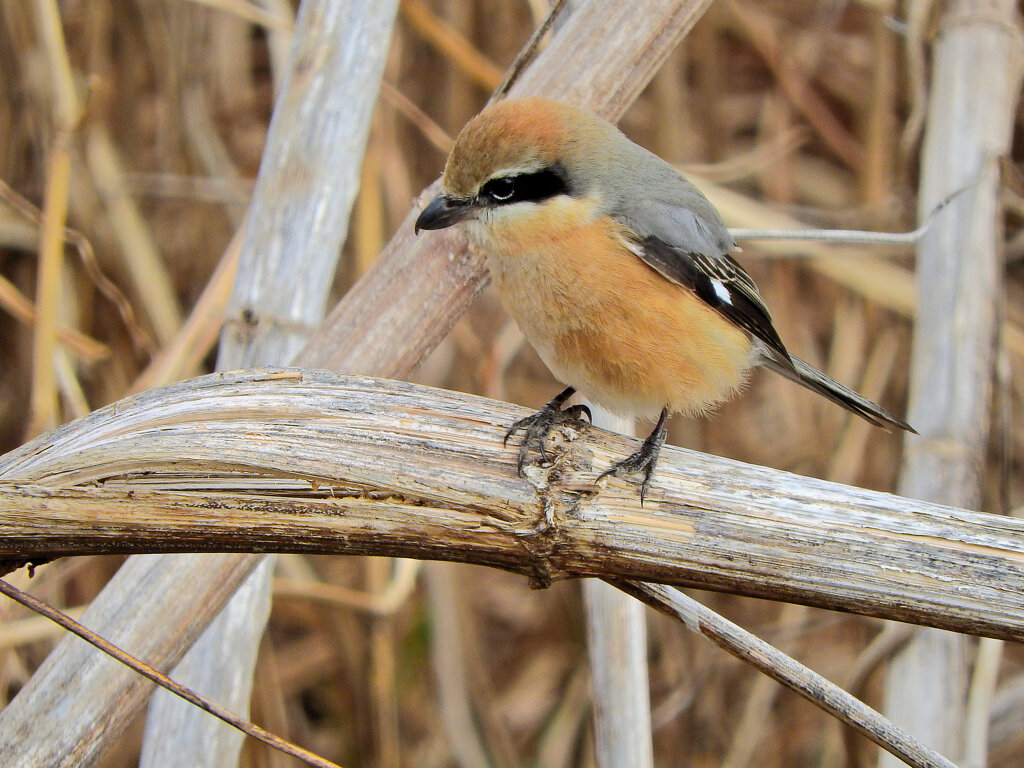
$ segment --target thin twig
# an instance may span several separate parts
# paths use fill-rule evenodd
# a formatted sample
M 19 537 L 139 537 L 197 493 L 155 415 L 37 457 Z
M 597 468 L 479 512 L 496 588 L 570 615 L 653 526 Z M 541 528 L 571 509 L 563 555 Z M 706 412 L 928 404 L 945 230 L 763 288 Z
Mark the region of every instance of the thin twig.
M 829 681 L 762 640 L 671 587 L 646 583 L 611 581 L 614 585 L 661 611 L 679 618 L 690 630 L 711 640 L 733 655 L 745 661 L 857 730 L 884 749 L 915 768 L 957 768 L 954 764 L 895 726 L 879 713 Z
M 424 138 L 433 146 L 446 155 L 450 152 L 454 144 L 454 139 L 439 125 L 417 105 L 408 98 L 396 87 L 386 80 L 381 81 L 381 96 L 418 129 Z
M 505 97 L 524 69 L 534 58 L 544 37 L 566 5 L 567 0 L 556 0 L 544 20 L 537 28 L 517 55 L 516 58 L 507 70 L 504 77 L 489 101 L 492 103 Z
M 912 231 L 895 233 L 853 230 L 811 229 L 775 230 L 739 228 L 730 228 L 730 232 L 736 240 L 787 240 L 814 241 L 838 243 L 863 243 L 894 245 L 916 245 L 931 228 L 939 213 L 955 200 L 960 195 L 978 184 L 982 179 L 980 175 L 971 182 L 962 186 L 944 199 L 931 210 L 921 225 Z
M 400 7 L 403 17 L 415 31 L 445 56 L 463 73 L 481 86 L 492 91 L 501 83 L 503 76 L 500 69 L 461 34 L 440 18 L 421 0 L 403 0 Z
M 160 250 L 150 222 L 146 220 L 135 201 L 128 193 L 124 183 L 124 169 L 120 154 L 107 127 L 95 122 L 88 126 L 86 134 L 86 160 L 95 186 L 104 204 L 107 216 L 120 247 L 119 255 L 155 334 L 161 344 L 169 342 L 182 324 L 182 312 L 174 286 L 169 266 Z
M 105 344 L 66 325 L 58 325 L 56 330 L 57 338 L 70 353 L 87 364 L 91 364 L 110 357 L 111 349 Z M 4 277 L 0 275 L 0 307 L 22 323 L 33 324 L 37 316 L 33 303 Z
M 198 5 L 203 5 L 215 10 L 236 16 L 238 18 L 269 30 L 292 31 L 294 26 L 293 19 L 286 16 L 272 13 L 244 0 L 189 0 Z
M 64 241 L 74 246 L 86 273 L 98 291 L 114 305 L 131 339 L 134 348 L 141 354 L 151 355 L 155 350 L 155 343 L 149 334 L 138 322 L 133 307 L 125 295 L 112 280 L 105 275 L 100 267 L 91 243 L 84 234 L 66 225 L 63 230 Z M 29 201 L 19 194 L 4 181 L 0 179 L 0 198 L 19 214 L 41 228 L 43 221 L 43 213 Z
M 808 122 L 836 155 L 849 167 L 855 169 L 861 166 L 864 160 L 864 150 L 841 122 L 823 98 L 814 88 L 792 59 L 783 54 L 774 24 L 767 14 L 752 4 L 730 0 L 726 5 L 733 13 L 752 44 L 775 76 L 779 87 L 794 107 L 805 116 Z
M 0 578 L 0 593 L 54 622 L 154 683 L 207 712 L 233 727 L 273 748 L 318 768 L 341 768 L 337 765 L 303 749 L 241 718 L 200 696 L 190 689 L 181 685 L 132 656 L 53 607 L 18 589 Z

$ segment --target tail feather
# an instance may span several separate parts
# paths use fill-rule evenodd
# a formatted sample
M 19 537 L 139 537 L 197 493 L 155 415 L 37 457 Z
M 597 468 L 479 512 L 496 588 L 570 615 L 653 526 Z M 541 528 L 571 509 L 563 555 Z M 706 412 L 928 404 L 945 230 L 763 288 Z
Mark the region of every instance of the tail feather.
M 765 367 L 821 395 L 873 424 L 885 428 L 895 427 L 917 434 L 913 427 L 853 390 L 841 384 L 820 371 L 794 356 L 790 356 L 791 366 L 765 354 L 761 364 Z

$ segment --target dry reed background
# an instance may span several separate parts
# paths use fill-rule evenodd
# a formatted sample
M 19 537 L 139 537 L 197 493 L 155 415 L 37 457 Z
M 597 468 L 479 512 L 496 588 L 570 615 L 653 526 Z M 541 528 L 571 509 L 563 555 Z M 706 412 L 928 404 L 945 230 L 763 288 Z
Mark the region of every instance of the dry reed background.
M 47 184 L 67 184 L 70 233 L 53 321 L 67 329 L 58 347 L 59 422 L 123 396 L 194 306 L 241 219 L 257 169 L 273 100 L 276 47 L 293 11 L 282 1 L 243 21 L 243 1 L 92 0 L 60 4 L 67 55 L 85 110 L 69 134 L 62 133 L 60 82 L 53 81 L 30 3 L 0 4 L 0 238 L 0 453 L 18 445 L 47 416 L 32 408 L 34 300 L 39 263 L 37 215 Z M 347 766 L 454 766 L 442 710 L 466 699 L 480 740 L 495 766 L 592 766 L 585 636 L 578 584 L 531 592 L 522 578 L 467 566 L 445 566 L 418 580 L 415 565 L 380 560 L 281 557 L 272 618 L 263 644 L 253 698 L 253 720 Z M 723 2 L 712 6 L 620 124 L 630 136 L 682 167 L 817 225 L 884 230 L 912 229 L 916 180 L 915 77 L 925 75 L 914 29 L 901 23 L 903 8 L 888 2 Z M 543 1 L 403 0 L 362 171 L 362 186 L 334 291 L 336 298 L 372 262 L 423 187 L 439 174 L 450 138 L 482 104 L 547 8 Z M 663 765 L 841 766 L 855 764 L 827 716 L 790 693 L 772 688 L 752 694 L 758 675 L 662 617 L 649 614 L 656 761 Z M 906 389 L 912 297 L 900 282 L 879 273 L 885 295 L 842 287 L 798 259 L 768 258 L 751 242 L 744 255 L 793 351 L 901 413 Z M 839 410 L 782 381 L 759 375 L 744 396 L 702 422 L 675 421 L 671 437 L 680 444 L 748 461 L 879 489 L 892 489 L 901 459 L 899 438 L 851 421 Z M 488 292 L 417 374 L 420 381 L 539 406 L 557 386 Z M 858 672 L 858 690 L 877 704 L 880 621 L 729 596 L 703 595 L 716 608 L 842 684 Z M 0 697 L 12 698 L 52 645 L 55 631 L 7 603 L 0 606 Z M 1023 765 L 1024 654 L 1012 646 L 1003 657 L 990 765 Z M 1019 372 L 1024 205 L 1013 164 L 1006 164 L 1007 247 L 1006 360 Z M 112 558 L 78 558 L 41 568 L 31 591 L 70 610 L 90 601 L 120 562 Z M 1022 430 L 1010 428 L 1005 445 L 992 441 L 986 510 L 1002 511 L 1020 504 Z M 101 763 L 112 768 L 136 763 L 142 722 Z M 292 762 L 250 742 L 242 755 L 245 766 L 285 766 Z M 863 250 L 910 270 L 910 251 L 864 245 Z M 68 137 L 70 168 L 64 182 L 52 157 L 62 134 Z M 1011 413 L 1019 413 L 1023 379 L 1016 375 L 1003 388 Z M 869 760 L 875 748 L 856 740 L 852 751 Z M 466 680 L 449 672 L 458 648 Z M 142 253 L 163 269 L 138 272 Z M 858 267 L 871 283 L 871 262 Z

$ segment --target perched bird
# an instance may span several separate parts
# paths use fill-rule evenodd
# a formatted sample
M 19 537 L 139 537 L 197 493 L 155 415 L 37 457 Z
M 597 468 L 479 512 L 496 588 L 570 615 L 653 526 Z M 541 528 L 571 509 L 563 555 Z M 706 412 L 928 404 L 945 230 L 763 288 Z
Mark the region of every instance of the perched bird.
M 657 425 L 638 451 L 601 474 L 642 475 L 641 500 L 647 491 L 671 413 L 703 414 L 738 391 L 752 367 L 765 366 L 876 424 L 914 430 L 905 422 L 787 352 L 753 280 L 730 254 L 737 248 L 718 212 L 700 191 L 663 160 L 629 140 L 613 124 L 573 106 L 541 98 L 502 100 L 486 108 L 462 129 L 446 162 L 440 195 L 422 209 L 415 230 L 439 230 L 462 222 L 484 253 L 500 299 L 553 374 L 568 386 L 538 413 L 512 424 L 505 440 L 521 431 L 519 472 L 532 448 L 544 455 L 544 440 L 555 424 L 581 416 L 584 406 L 562 407 L 575 392 L 613 412 L 657 419 Z

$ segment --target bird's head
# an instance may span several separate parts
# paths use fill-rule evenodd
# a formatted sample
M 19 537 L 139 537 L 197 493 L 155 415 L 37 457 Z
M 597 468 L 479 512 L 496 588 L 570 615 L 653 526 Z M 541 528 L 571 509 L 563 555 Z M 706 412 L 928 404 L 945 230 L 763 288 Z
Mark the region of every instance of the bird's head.
M 614 126 L 591 114 L 569 105 L 541 98 L 502 100 L 488 107 L 468 123 L 460 133 L 448 158 L 442 182 L 442 193 L 425 207 L 416 222 L 416 230 L 445 228 L 463 221 L 473 221 L 488 229 L 514 220 L 518 226 L 528 226 L 532 218 L 550 216 L 557 205 L 587 200 L 589 210 L 600 196 L 601 180 L 608 170 L 609 150 L 623 142 L 630 144 Z

